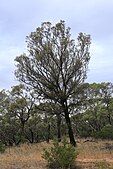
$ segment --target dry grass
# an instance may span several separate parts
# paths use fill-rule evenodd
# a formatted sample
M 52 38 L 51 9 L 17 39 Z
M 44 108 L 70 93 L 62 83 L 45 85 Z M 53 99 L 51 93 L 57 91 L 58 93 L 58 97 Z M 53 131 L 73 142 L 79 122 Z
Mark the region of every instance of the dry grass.
M 44 146 L 45 148 L 49 146 L 49 145 L 46 144 L 48 143 L 43 143 L 45 142 L 38 144 L 32 144 L 34 145 L 28 144 L 24 144 L 19 147 L 8 148 L 5 153 L 0 155 L 0 169 L 44 169 L 45 167 L 45 162 L 42 158 L 41 155 L 43 151 Z
M 36 144 L 30 145 L 32 144 L 24 144 L 19 147 L 8 148 L 5 152 L 4 154 L 0 154 L 0 169 L 45 169 L 46 167 L 46 163 L 42 157 L 43 148 L 47 148 L 53 144 L 48 144 L 45 142 L 42 143 Z M 93 142 L 87 141 L 89 142 L 84 142 L 84 140 L 79 140 L 77 149 L 78 149 L 79 154 L 77 158 L 77 164 L 81 166 L 82 166 L 83 169 L 87 168 L 92 169 L 94 168 L 95 164 L 101 161 L 105 161 L 110 164 L 113 165 L 113 148 L 112 150 L 113 145 L 113 141 L 103 141 Z
M 79 150 L 78 160 L 82 160 L 85 161 L 85 160 L 92 161 L 90 160 L 94 161 L 97 160 L 97 161 L 101 160 L 105 160 L 109 162 L 113 162 L 113 141 L 102 141 L 100 140 L 84 142 L 84 140 L 81 140 L 78 144 L 78 152 Z
M 94 167 L 96 166 L 101 165 L 103 165 L 105 162 L 105 165 L 109 165 L 111 167 L 110 169 L 113 169 L 113 141 L 107 141 L 109 140 L 104 141 L 98 140 L 94 141 L 90 141 L 84 142 L 84 140 L 80 140 L 78 144 L 78 150 L 79 154 L 77 158 L 77 160 L 80 165 L 84 169 L 96 169 L 94 168 L 98 169 L 103 169 L 101 166 L 100 167 L 100 168 Z M 109 169 L 108 168 L 103 168 L 105 169 Z

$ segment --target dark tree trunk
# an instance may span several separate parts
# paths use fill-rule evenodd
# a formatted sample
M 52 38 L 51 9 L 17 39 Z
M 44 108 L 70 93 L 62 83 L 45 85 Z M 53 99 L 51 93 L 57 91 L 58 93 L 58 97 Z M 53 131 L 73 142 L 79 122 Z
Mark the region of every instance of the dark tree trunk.
M 50 137 L 50 124 L 48 122 L 47 131 L 47 138 L 46 139 L 47 143 L 49 143 Z
M 63 103 L 65 117 L 66 122 L 68 129 L 68 133 L 71 145 L 72 144 L 75 148 L 76 144 L 76 143 L 73 132 L 71 122 L 69 115 L 67 104 L 67 103 L 66 101 L 65 106 Z
M 45 117 L 44 121 L 47 126 L 46 129 L 46 133 L 47 131 L 46 136 L 46 142 L 49 143 L 50 137 L 50 127 L 51 127 L 46 113 L 45 112 Z
M 20 139 L 21 137 L 21 142 L 24 142 L 25 136 L 25 130 L 24 132 L 25 128 L 25 121 L 21 120 L 21 134 Z
M 110 113 L 108 111 L 108 120 L 110 125 L 112 125 L 112 122 Z
M 73 132 L 70 119 L 69 114 L 70 113 L 65 112 L 65 118 L 68 129 L 69 139 L 70 137 L 70 143 L 75 147 L 76 146 L 76 142 L 75 141 Z
M 21 141 L 21 139 L 17 139 L 16 140 L 15 135 L 13 135 L 13 140 L 15 145 L 18 146 Z
M 13 146 L 13 142 L 10 140 L 8 142 L 10 147 L 11 146 L 12 147 Z
M 61 115 L 59 114 L 57 114 L 57 134 L 58 142 L 62 141 L 61 140 Z
M 38 132 L 36 135 L 35 142 L 38 143 L 39 141 L 39 137 Z
M 30 129 L 31 137 L 31 143 L 34 143 L 34 134 L 32 130 L 33 129 Z
M 21 134 L 24 135 L 25 122 L 21 120 Z
M 26 139 L 32 144 L 33 142 L 34 144 L 34 134 L 32 130 L 33 129 L 29 129 L 30 133 L 30 135 L 25 134 Z

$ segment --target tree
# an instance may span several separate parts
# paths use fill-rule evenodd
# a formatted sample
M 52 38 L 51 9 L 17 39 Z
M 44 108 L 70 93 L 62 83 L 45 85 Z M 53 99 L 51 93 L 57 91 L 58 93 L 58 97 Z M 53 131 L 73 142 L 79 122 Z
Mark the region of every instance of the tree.
M 20 85 L 14 86 L 12 88 L 12 90 L 11 90 L 9 95 L 10 101 L 8 108 L 8 111 L 11 117 L 12 116 L 14 118 L 20 119 L 19 120 L 21 124 L 21 135 L 23 138 L 25 134 L 24 131 L 26 122 L 28 121 L 30 117 L 33 112 L 35 103 L 35 99 L 33 93 L 29 91 L 26 91 L 25 86 L 21 84 Z
M 51 125 L 49 124 L 51 124 L 50 119 L 54 120 L 53 119 L 53 118 L 51 117 L 56 116 L 57 130 L 57 136 L 59 143 L 61 140 L 61 122 L 62 110 L 60 105 L 56 103 L 54 103 L 50 101 L 49 102 L 41 103 L 41 104 L 37 106 L 37 110 L 39 110 L 42 115 L 44 112 L 45 120 L 45 124 L 47 124 L 46 128 L 48 129 L 47 131 L 48 135 L 47 133 L 48 139 L 47 139 L 48 141 L 46 142 L 49 142 L 50 133 L 50 129 Z
M 103 112 L 104 111 L 106 111 L 107 109 L 106 115 L 107 113 L 107 118 L 110 125 L 113 125 L 113 84 L 109 82 L 107 83 L 103 82 L 105 83 L 101 83 L 101 92 L 103 100 L 104 108 Z
M 27 38 L 28 47 L 29 55 L 24 54 L 20 56 L 16 57 L 15 61 L 16 61 L 17 70 L 15 72 L 16 77 L 22 82 L 28 85 L 33 87 L 33 88 L 40 98 L 47 100 L 52 100 L 60 104 L 64 113 L 66 122 L 68 127 L 68 132 L 71 144 L 75 146 L 76 144 L 74 137 L 72 128 L 69 113 L 70 115 L 69 106 L 74 102 L 73 98 L 77 95 L 80 85 L 83 84 L 85 79 L 86 79 L 87 69 L 90 57 L 89 54 L 90 36 L 82 33 L 78 34 L 77 45 L 75 44 L 75 40 L 71 39 L 70 28 L 66 28 L 64 21 L 61 21 L 54 26 L 49 22 L 42 23 L 41 27 L 38 27 L 35 32 L 32 32 Z
M 14 143 L 15 145 L 19 144 L 19 129 L 20 127 L 18 119 L 14 118 L 14 116 L 11 116 L 10 111 L 9 113 L 9 108 L 10 100 L 9 93 L 4 90 L 0 91 L 0 140 L 3 144 L 12 146 Z
M 43 124 L 43 120 L 41 116 L 37 113 L 33 113 L 32 115 L 31 113 L 31 116 L 27 122 L 25 126 L 25 133 L 27 140 L 31 143 L 36 143 L 40 141 L 40 140 L 44 140 L 45 141 L 42 136 L 44 135 L 44 132 L 43 127 L 44 129 Z
M 7 109 L 9 101 L 8 95 L 6 91 L 5 90 L 1 90 L 3 91 L 0 91 L 0 117 L 3 115 L 7 113 Z

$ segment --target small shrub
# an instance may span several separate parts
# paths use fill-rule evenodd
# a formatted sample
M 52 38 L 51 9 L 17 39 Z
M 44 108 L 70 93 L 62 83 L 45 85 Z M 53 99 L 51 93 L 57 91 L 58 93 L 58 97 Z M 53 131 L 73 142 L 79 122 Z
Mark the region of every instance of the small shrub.
M 1 141 L 0 143 L 0 153 L 4 153 L 5 151 L 5 146 Z
M 55 141 L 54 140 L 53 147 L 52 146 L 49 150 L 45 149 L 42 157 L 48 162 L 48 168 L 55 169 L 69 169 L 73 167 L 71 166 L 74 166 L 75 159 L 77 156 L 77 152 L 75 151 L 75 147 L 74 147 L 68 143 L 66 141 L 65 139 L 62 143 L 59 143 Z

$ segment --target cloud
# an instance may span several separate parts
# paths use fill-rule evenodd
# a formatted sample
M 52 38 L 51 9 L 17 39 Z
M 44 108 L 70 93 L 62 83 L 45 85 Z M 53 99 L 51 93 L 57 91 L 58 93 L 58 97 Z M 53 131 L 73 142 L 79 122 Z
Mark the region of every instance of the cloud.
M 3 50 L 5 51 L 0 52 L 0 89 L 9 89 L 9 88 L 17 83 L 18 83 L 14 75 L 14 70 L 16 69 L 15 66 L 14 61 L 15 57 L 23 53 L 22 48 L 19 49 L 19 48 L 15 46 L 16 47 L 8 47 Z
M 26 51 L 25 46 L 26 46 L 25 42 L 25 38 L 30 32 L 34 31 L 36 27 L 40 26 L 42 22 L 47 21 L 54 23 L 58 22 L 61 19 L 66 21 L 66 25 L 71 27 L 72 38 L 76 38 L 79 32 L 84 32 L 90 34 L 92 39 L 91 54 L 91 58 L 89 66 L 90 71 L 88 73 L 88 82 L 98 81 L 96 82 L 103 81 L 113 81 L 112 77 L 113 71 L 112 67 L 113 63 L 113 53 L 112 49 L 113 39 L 113 24 L 112 20 L 113 12 L 113 0 L 70 0 L 27 0 L 1 0 L 0 9 L 0 87 L 7 88 L 11 85 L 15 83 L 13 74 L 14 68 L 14 57 Z
M 91 47 L 91 59 L 89 65 L 88 79 L 86 80 L 90 82 L 90 83 L 93 82 L 99 82 L 106 81 L 113 82 L 113 76 L 112 78 L 113 70 L 113 51 L 109 51 L 109 47 L 105 44 L 97 43 L 93 43 Z

